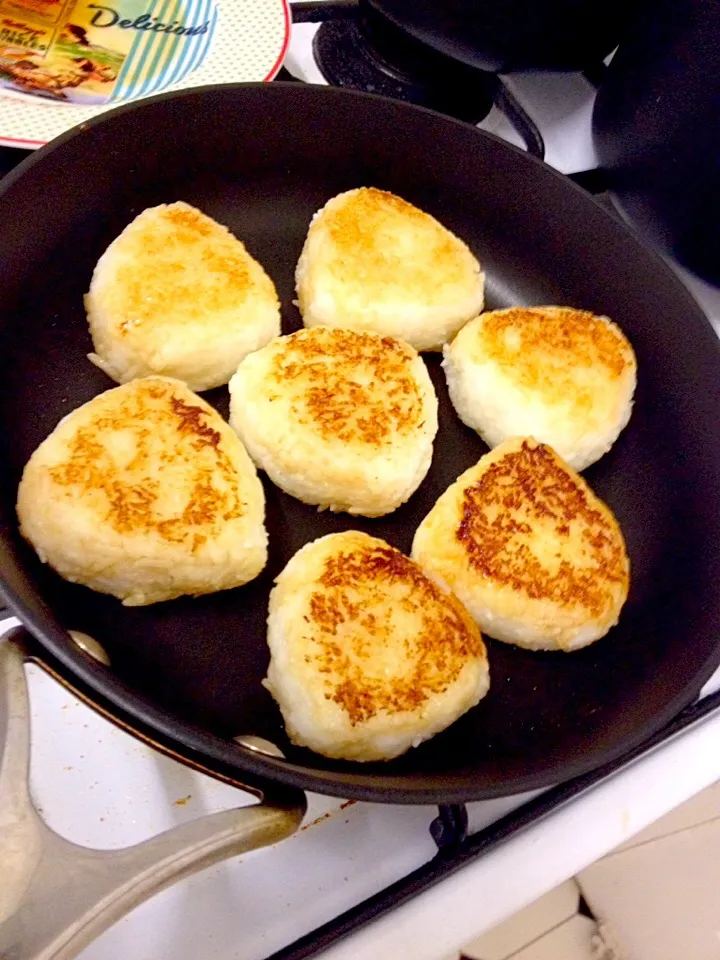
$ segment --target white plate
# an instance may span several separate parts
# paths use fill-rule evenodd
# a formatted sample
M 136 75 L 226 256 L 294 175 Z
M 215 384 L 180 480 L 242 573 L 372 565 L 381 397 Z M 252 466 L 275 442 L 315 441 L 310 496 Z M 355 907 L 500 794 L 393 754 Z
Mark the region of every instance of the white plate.
M 274 77 L 282 64 L 290 40 L 291 18 L 288 0 L 216 0 L 218 19 L 210 51 L 202 65 L 181 81 L 169 87 L 163 92 L 219 83 L 268 81 Z M 118 105 L 82 106 L 56 102 L 3 90 L 0 94 L 0 144 L 26 148 L 40 147 L 65 131 Z

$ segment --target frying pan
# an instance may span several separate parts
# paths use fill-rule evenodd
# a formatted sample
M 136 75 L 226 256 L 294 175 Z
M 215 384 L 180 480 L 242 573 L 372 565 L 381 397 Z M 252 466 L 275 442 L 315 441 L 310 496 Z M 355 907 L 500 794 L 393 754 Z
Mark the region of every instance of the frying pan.
M 272 783 L 362 800 L 401 803 L 451 803 L 506 795 L 562 781 L 613 759 L 640 743 L 692 700 L 720 661 L 720 447 L 720 346 L 708 322 L 674 274 L 621 223 L 560 174 L 486 133 L 420 108 L 343 90 L 288 84 L 224 86 L 162 96 L 126 106 L 61 137 L 10 173 L 0 188 L 0 315 L 2 326 L 0 429 L 3 471 L 0 501 L 2 591 L 32 637 L 31 652 L 93 704 L 130 729 L 189 763 L 266 793 Z M 631 422 L 610 453 L 585 473 L 590 484 L 615 512 L 625 534 L 632 565 L 632 589 L 619 626 L 597 644 L 571 655 L 527 652 L 489 641 L 492 692 L 448 731 L 391 763 L 362 765 L 331 761 L 289 744 L 273 701 L 260 684 L 269 660 L 264 637 L 267 598 L 273 579 L 302 544 L 332 531 L 360 528 L 408 552 L 416 526 L 442 491 L 487 450 L 479 438 L 461 424 L 449 405 L 438 356 L 425 357 L 440 401 L 440 427 L 432 469 L 416 494 L 396 514 L 373 520 L 316 512 L 265 483 L 271 559 L 261 577 L 239 590 L 134 609 L 58 578 L 18 536 L 13 506 L 23 464 L 62 416 L 113 384 L 85 358 L 91 347 L 82 301 L 94 264 L 109 242 L 146 206 L 183 198 L 229 226 L 263 264 L 279 288 L 286 334 L 301 325 L 293 300 L 293 271 L 312 214 L 331 196 L 358 184 L 388 188 L 436 216 L 470 245 L 487 272 L 487 305 L 565 303 L 611 316 L 625 329 L 638 355 L 639 385 Z M 111 661 L 107 667 L 76 646 L 67 630 L 81 631 L 99 641 Z M 249 734 L 277 744 L 285 759 L 240 746 L 233 738 Z M 205 395 L 226 416 L 226 388 Z

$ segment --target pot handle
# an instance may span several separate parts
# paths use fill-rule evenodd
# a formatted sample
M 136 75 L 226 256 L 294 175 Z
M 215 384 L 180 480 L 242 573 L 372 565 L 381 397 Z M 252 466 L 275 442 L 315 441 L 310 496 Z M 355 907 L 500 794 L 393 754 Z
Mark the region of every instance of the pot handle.
M 28 693 L 24 669 L 23 630 L 15 630 L 0 642 L 0 862 L 0 959 L 5 960 L 71 960 L 96 937 L 141 902 L 180 879 L 221 860 L 284 839 L 297 831 L 305 812 L 305 799 L 301 791 L 289 790 L 273 794 L 273 805 L 260 804 L 216 813 L 173 828 L 142 843 L 123 849 L 105 851 L 85 848 L 65 840 L 47 826 L 34 807 L 29 793 L 30 723 Z
M 500 75 L 496 75 L 493 79 L 493 101 L 495 105 L 506 117 L 525 144 L 527 152 L 538 159 L 544 159 L 545 153 L 545 144 L 541 133 L 538 127 Z

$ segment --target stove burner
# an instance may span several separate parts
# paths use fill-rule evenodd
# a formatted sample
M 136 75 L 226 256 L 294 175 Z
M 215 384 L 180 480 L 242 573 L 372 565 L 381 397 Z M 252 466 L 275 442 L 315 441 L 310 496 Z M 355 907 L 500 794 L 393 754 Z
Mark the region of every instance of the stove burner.
M 322 23 L 314 38 L 313 51 L 318 66 L 326 80 L 331 84 L 383 95 L 433 109 L 467 122 L 478 123 L 489 113 L 494 101 L 494 92 L 498 82 L 494 76 L 437 53 L 404 33 L 365 3 L 360 3 L 356 18 L 331 20 Z

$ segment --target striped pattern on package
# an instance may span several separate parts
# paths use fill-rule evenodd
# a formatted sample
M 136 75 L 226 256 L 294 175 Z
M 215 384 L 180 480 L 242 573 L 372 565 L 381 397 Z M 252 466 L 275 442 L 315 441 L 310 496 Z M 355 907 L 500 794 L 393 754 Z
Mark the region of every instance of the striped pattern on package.
M 203 63 L 209 51 L 217 20 L 217 11 L 213 0 L 153 0 L 147 11 L 147 29 L 139 29 L 108 102 L 116 102 L 148 95 L 180 81 Z M 164 26 L 165 30 L 155 30 L 152 26 Z

